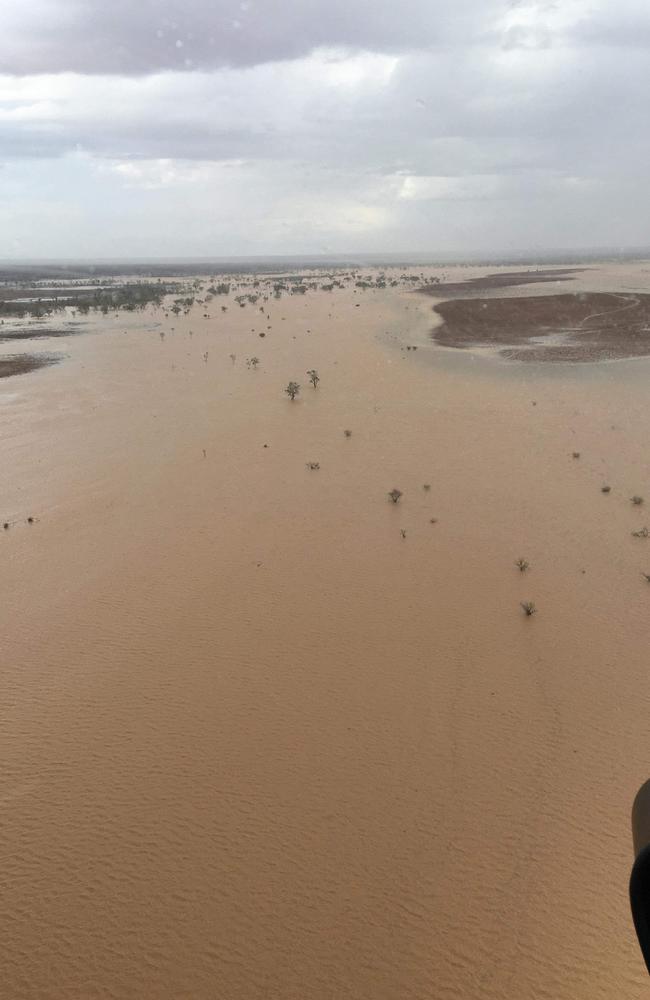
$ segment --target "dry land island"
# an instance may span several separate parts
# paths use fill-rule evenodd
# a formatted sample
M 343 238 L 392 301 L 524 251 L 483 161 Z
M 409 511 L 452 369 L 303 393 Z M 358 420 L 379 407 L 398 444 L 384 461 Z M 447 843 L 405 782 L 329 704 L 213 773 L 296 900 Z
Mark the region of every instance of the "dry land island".
M 563 294 L 525 295 L 507 298 L 475 297 L 477 292 L 567 281 L 579 271 L 564 270 L 494 274 L 464 282 L 434 284 L 423 289 L 437 298 L 451 298 L 438 304 L 435 310 L 444 322 L 434 331 L 435 342 L 449 347 L 498 346 L 503 357 L 524 361 L 598 361 L 650 355 L 650 294 L 611 292 L 567 292 Z

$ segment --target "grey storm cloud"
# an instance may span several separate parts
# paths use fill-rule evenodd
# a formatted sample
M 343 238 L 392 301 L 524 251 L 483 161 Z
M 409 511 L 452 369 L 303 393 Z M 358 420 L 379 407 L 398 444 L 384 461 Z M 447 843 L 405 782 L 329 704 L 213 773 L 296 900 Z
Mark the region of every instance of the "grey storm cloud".
M 125 207 L 139 191 L 151 214 L 138 204 L 140 231 L 164 221 L 164 234 L 203 232 L 206 248 L 212 232 L 231 227 L 236 246 L 266 250 L 290 238 L 305 250 L 316 240 L 422 247 L 446 242 L 470 246 L 493 239 L 522 245 L 532 238 L 549 244 L 629 241 L 646 232 L 646 165 L 650 156 L 650 122 L 646 96 L 650 87 L 650 4 L 641 0 L 302 0 L 3 0 L 0 45 L 0 229 L 15 227 L 39 205 L 40 217 L 60 220 L 67 204 L 80 220 L 102 214 L 101 231 L 129 232 Z M 247 218 L 245 235 L 236 220 Z M 85 184 L 85 210 L 78 211 Z
M 466 40 L 481 29 L 487 11 L 508 6 L 491 0 L 451 0 L 443 5 L 426 0 L 403 0 L 399 3 L 378 0 L 156 0 L 33 0 L 29 3 L 5 0 L 3 32 L 0 38 L 0 73 L 27 74 L 70 71 L 88 74 L 121 74 L 138 75 L 169 70 L 206 70 L 296 59 L 324 46 L 390 52 L 447 44 L 454 40 Z
M 162 71 L 211 70 L 227 67 L 243 67 L 304 57 L 320 47 L 395 53 L 423 49 L 480 45 L 490 47 L 533 49 L 563 43 L 646 47 L 650 42 L 650 28 L 646 0 L 593 0 L 399 0 L 246 0 L 67 0 L 3 0 L 0 42 L 0 73 L 20 75 L 69 71 L 86 74 L 143 75 Z M 563 13 L 574 10 L 578 16 L 563 18 Z

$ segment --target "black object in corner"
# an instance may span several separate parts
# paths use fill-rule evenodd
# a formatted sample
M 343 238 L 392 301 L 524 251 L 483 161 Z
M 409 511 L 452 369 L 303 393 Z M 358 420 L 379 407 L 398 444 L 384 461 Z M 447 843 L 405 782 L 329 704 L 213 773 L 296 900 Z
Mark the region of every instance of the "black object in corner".
M 650 973 L 650 779 L 639 790 L 635 798 L 632 811 L 632 827 L 635 861 L 631 874 L 629 891 L 633 918 L 641 950 L 649 973 Z

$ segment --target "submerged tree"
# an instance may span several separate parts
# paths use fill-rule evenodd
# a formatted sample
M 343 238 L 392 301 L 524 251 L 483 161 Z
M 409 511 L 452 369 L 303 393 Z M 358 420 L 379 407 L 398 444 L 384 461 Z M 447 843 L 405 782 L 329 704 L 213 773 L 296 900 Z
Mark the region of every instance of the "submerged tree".
M 531 616 L 536 613 L 537 609 L 533 601 L 526 601 L 524 602 L 520 602 L 520 606 L 521 606 L 526 616 Z
M 630 498 L 633 505 L 642 505 L 644 502 L 644 498 L 638 495 L 634 495 Z
M 402 491 L 394 487 L 388 494 L 388 496 L 393 503 L 397 504 L 403 495 Z
M 520 571 L 521 572 L 525 572 L 529 567 L 528 561 L 520 557 L 515 562 L 515 564 Z
M 300 389 L 300 385 L 294 381 L 290 381 L 284 391 L 289 397 L 292 402 L 299 395 Z
M 318 374 L 317 370 L 313 369 L 307 371 L 309 379 L 312 384 L 315 389 L 320 381 L 320 377 Z

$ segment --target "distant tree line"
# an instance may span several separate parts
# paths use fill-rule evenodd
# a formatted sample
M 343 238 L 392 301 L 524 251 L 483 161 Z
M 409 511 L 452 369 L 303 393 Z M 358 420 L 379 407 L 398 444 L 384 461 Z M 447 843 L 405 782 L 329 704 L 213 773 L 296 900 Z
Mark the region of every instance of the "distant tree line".
M 48 298 L 33 298 L 28 301 L 18 301 L 14 299 L 0 299 L 0 317 L 28 317 L 39 318 L 70 307 L 85 315 L 93 310 L 105 313 L 119 310 L 134 311 L 145 308 L 149 304 L 160 304 L 165 296 L 177 290 L 177 286 L 172 286 L 161 283 L 129 283 L 108 288 L 97 288 L 77 291 Z

